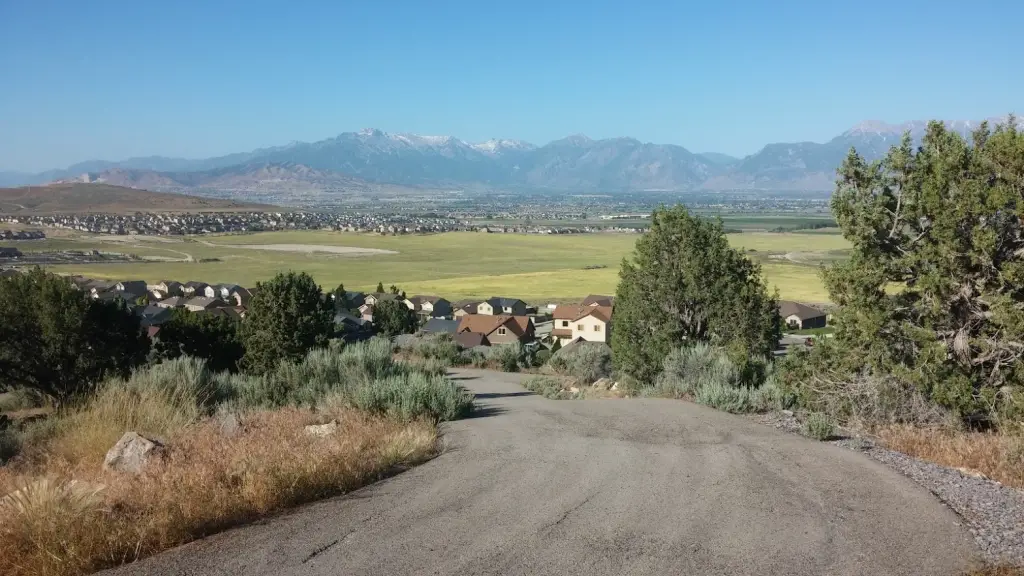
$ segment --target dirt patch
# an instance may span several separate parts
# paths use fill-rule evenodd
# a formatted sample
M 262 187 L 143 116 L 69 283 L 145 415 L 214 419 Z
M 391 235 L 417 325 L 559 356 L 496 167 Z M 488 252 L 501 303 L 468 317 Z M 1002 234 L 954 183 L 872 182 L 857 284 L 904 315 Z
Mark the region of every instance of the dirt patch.
M 313 253 L 327 253 L 349 255 L 368 255 L 399 254 L 395 251 L 382 249 L 338 246 L 299 244 L 266 244 L 240 245 L 218 244 L 211 244 L 209 245 L 237 249 L 248 249 L 290 252 Z

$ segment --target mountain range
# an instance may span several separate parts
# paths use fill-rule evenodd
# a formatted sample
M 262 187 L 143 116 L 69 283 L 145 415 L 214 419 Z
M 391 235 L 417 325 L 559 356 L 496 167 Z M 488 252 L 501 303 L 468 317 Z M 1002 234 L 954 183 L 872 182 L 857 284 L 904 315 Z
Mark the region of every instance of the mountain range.
M 594 140 L 582 135 L 574 135 L 539 146 L 516 140 L 498 139 L 474 144 L 449 136 L 393 134 L 374 129 L 345 133 L 319 142 L 299 143 L 198 160 L 152 156 L 115 162 L 90 161 L 37 174 L 0 172 L 0 187 L 82 178 L 116 185 L 164 191 L 216 191 L 238 196 L 260 192 L 278 194 L 340 191 L 349 194 L 371 194 L 382 187 L 450 188 L 488 190 L 546 190 L 572 192 L 666 191 L 681 192 L 700 190 L 831 191 L 835 171 L 851 147 L 869 159 L 879 158 L 907 132 L 918 141 L 928 125 L 923 120 L 894 125 L 870 120 L 859 124 L 824 143 L 805 142 L 768 144 L 756 153 L 741 159 L 718 153 L 694 153 L 679 145 L 645 143 L 629 137 Z M 949 128 L 967 136 L 980 122 L 946 121 Z M 1005 118 L 989 119 L 990 124 L 1002 122 Z

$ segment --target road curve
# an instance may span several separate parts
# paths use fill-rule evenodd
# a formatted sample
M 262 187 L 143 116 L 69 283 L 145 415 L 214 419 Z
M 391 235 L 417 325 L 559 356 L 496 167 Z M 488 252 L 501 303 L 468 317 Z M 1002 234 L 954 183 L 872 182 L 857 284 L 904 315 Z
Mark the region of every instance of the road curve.
M 963 573 L 975 550 L 954 514 L 911 481 L 858 453 L 779 432 L 744 419 L 685 402 L 662 400 L 550 401 L 523 391 L 515 375 L 461 369 L 456 376 L 478 395 L 479 417 L 445 425 L 445 452 L 434 461 L 343 497 L 317 503 L 261 523 L 222 533 L 111 572 L 123 575 L 504 575 L 508 574 L 653 575 L 950 575 Z

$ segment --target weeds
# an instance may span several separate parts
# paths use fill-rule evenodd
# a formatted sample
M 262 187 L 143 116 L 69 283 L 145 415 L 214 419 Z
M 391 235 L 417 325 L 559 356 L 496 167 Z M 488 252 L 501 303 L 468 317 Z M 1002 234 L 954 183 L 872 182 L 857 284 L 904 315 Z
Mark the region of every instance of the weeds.
M 436 431 L 429 422 L 401 422 L 340 408 L 325 415 L 302 409 L 288 408 L 271 412 L 257 412 L 247 415 L 244 433 L 234 438 L 223 438 L 213 418 L 175 434 L 168 460 L 152 464 L 140 477 L 101 472 L 100 459 L 90 458 L 76 462 L 55 456 L 42 464 L 21 463 L 0 469 L 0 494 L 10 494 L 0 501 L 0 573 L 11 576 L 36 575 L 77 575 L 135 560 L 230 526 L 247 522 L 281 509 L 350 490 L 376 479 L 398 465 L 414 464 L 433 455 L 436 443 Z M 328 438 L 311 438 L 303 433 L 303 426 L 328 416 L 338 418 L 341 429 Z
M 891 449 L 953 468 L 962 468 L 979 472 L 987 477 L 1013 487 L 1024 489 L 1024 436 L 1017 431 L 995 432 L 974 432 L 935 428 L 922 428 L 905 425 L 877 429 L 876 433 L 885 445 Z
M 823 413 L 811 413 L 805 422 L 804 431 L 807 436 L 815 439 L 821 441 L 827 440 L 833 436 L 835 428 L 834 422 L 831 417 Z

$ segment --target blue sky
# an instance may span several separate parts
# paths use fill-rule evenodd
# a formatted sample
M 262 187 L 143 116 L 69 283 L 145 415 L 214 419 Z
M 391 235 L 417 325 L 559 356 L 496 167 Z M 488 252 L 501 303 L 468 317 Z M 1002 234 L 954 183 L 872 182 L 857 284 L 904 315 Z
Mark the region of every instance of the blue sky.
M 933 117 L 971 119 L 1024 111 L 1024 76 L 1021 72 L 1020 22 L 1024 22 L 1024 3 L 1019 0 L 956 2 L 941 0 L 622 2 L 587 0 L 493 2 L 432 0 L 289 1 L 0 0 L 0 169 L 34 171 L 97 158 L 113 160 L 142 155 L 203 157 L 302 140 L 311 141 L 370 126 L 388 131 L 454 135 L 473 142 L 495 137 L 524 139 L 539 144 L 577 132 L 596 138 L 629 135 L 645 141 L 680 144 L 691 150 L 748 155 L 770 141 L 825 141 L 864 118 L 895 122 Z

